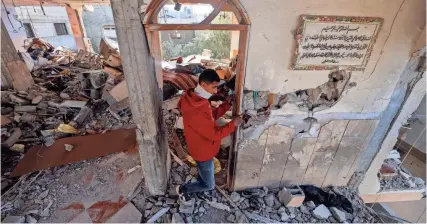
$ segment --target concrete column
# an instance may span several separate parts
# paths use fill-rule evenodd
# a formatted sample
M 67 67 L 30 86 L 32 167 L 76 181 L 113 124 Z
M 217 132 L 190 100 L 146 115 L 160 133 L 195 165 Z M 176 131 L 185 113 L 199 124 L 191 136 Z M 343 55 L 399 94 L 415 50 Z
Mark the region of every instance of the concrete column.
M 88 51 L 93 52 L 93 50 L 91 44 L 87 41 L 85 28 L 84 27 L 82 19 L 82 13 L 83 9 L 82 5 L 76 6 L 71 5 L 67 5 L 65 6 L 69 20 L 73 34 L 77 47 L 80 51 L 80 49 Z
M 1 21 L 1 86 L 6 87 L 13 88 L 17 90 L 26 90 L 35 83 L 34 82 L 29 70 L 24 62 L 20 60 L 20 59 L 10 36 L 5 26 L 3 19 Z

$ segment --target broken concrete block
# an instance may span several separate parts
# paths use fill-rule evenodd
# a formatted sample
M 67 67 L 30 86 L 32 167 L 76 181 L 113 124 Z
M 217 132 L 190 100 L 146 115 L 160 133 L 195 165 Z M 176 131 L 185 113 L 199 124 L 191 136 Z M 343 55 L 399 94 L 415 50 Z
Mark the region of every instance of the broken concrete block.
M 3 218 L 2 223 L 24 223 L 25 219 L 25 217 L 23 216 L 15 216 L 9 215 L 4 219 Z
M 379 175 L 381 180 L 387 179 L 391 179 L 396 176 L 397 176 L 397 172 L 396 168 L 392 165 L 391 164 L 383 163 L 379 171 Z
M 36 219 L 29 215 L 26 215 L 25 218 L 25 222 L 28 223 L 33 223 L 31 224 L 37 223 L 37 219 Z
M 286 212 L 282 212 L 281 214 L 280 212 L 280 217 L 281 221 L 285 222 L 289 221 L 290 218 L 289 217 Z
M 68 144 L 64 144 L 65 150 L 69 152 L 71 152 L 71 150 L 75 147 L 72 145 Z
M 1 115 L 1 126 L 7 125 L 8 124 L 12 122 L 12 120 L 11 120 L 7 117 L 3 115 Z
M 230 196 L 231 200 L 234 202 L 238 202 L 239 201 L 241 197 L 239 193 L 235 192 L 232 192 Z
M 179 210 L 180 213 L 192 214 L 194 209 L 195 202 L 195 198 L 191 198 L 191 200 L 186 202 L 184 205 L 184 203 L 180 203 Z
M 128 91 L 126 81 L 123 81 L 121 82 L 112 88 L 109 92 L 110 95 L 118 102 L 127 98 L 128 98 Z
M 331 216 L 332 216 L 331 212 L 329 210 L 325 205 L 322 204 L 318 206 L 313 210 L 313 215 L 318 219 L 326 219 Z
M 231 214 L 227 217 L 227 221 L 231 222 L 229 223 L 234 223 L 236 218 L 235 215 Z
M 29 123 L 33 122 L 37 117 L 34 115 L 28 113 L 24 113 L 20 118 L 20 122 L 21 121 Z
M 119 77 L 123 75 L 123 73 L 117 69 L 107 66 L 104 66 L 104 72 L 108 74 L 113 76 L 114 77 Z
M 2 147 L 10 148 L 11 147 L 16 143 L 21 136 L 22 134 L 22 132 L 20 128 L 13 128 L 11 133 L 7 140 L 2 142 Z
M 265 198 L 263 198 L 266 205 L 270 207 L 273 207 L 274 205 L 274 196 L 275 198 L 274 194 L 270 194 L 265 196 L 263 197 Z
M 305 206 L 303 204 L 299 207 L 300 211 L 304 214 L 308 214 L 307 215 L 311 214 L 309 209 Z
M 220 203 L 212 201 L 207 201 L 207 205 L 208 204 L 213 207 L 217 209 L 218 209 L 230 212 L 230 207 L 222 203 Z
M 37 108 L 36 106 L 15 106 L 15 109 L 14 107 L 15 112 L 34 112 L 38 109 Z
M 11 101 L 15 102 L 19 104 L 28 104 L 29 102 L 27 100 L 17 96 L 13 94 L 10 94 L 9 96 L 11 100 Z
M 163 208 L 161 209 L 146 222 L 149 223 L 153 223 L 163 215 L 167 212 L 168 212 L 170 208 L 168 206 L 167 208 Z
M 299 186 L 295 186 L 288 189 L 285 187 L 280 191 L 279 191 L 278 195 L 279 201 L 288 207 L 297 207 L 301 206 L 305 198 L 304 192 L 302 190 Z
M 91 116 L 92 112 L 92 109 L 86 106 L 85 106 L 83 107 L 82 107 L 78 114 L 76 116 L 73 120 L 79 125 L 82 125 L 86 119 L 87 119 Z
M 111 105 L 108 109 L 108 110 L 115 118 L 119 120 L 123 117 L 128 116 L 130 116 L 131 112 L 129 106 L 129 102 L 128 98 L 127 98 L 123 100 L 115 103 Z
M 59 104 L 55 102 L 51 101 L 49 101 L 48 103 L 47 101 L 47 106 L 57 108 L 59 107 Z M 46 106 L 45 110 L 47 108 Z
M 105 62 L 105 64 L 106 64 L 112 67 L 120 67 L 122 65 L 121 58 L 120 56 L 111 54 Z
M 138 210 L 133 204 L 129 202 L 108 220 L 107 223 L 141 223 L 142 214 L 138 211 Z
M 184 219 L 183 219 L 179 213 L 173 213 L 172 218 L 172 223 L 185 223 Z
M 68 100 L 67 100 L 66 100 L 60 104 L 59 107 L 65 107 L 78 108 L 82 108 L 88 103 L 85 101 Z M 49 101 L 48 104 L 50 103 Z M 49 106 L 51 106 L 50 104 Z
M 35 97 L 32 99 L 32 104 L 39 104 L 43 98 L 41 95 L 39 95 Z
M 334 218 L 340 222 L 342 222 L 346 221 L 346 216 L 345 212 L 344 212 L 340 210 L 335 207 L 330 207 L 329 209 L 332 214 Z
M 61 91 L 60 96 L 62 99 L 70 99 L 70 95 L 66 93 L 62 92 Z

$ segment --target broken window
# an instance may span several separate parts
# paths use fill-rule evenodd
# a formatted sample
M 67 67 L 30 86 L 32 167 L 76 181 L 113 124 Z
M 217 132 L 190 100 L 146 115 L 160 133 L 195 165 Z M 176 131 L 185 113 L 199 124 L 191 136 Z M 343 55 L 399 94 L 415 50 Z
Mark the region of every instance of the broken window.
M 54 23 L 54 25 L 56 32 L 58 36 L 63 35 L 68 35 L 67 28 L 66 29 L 66 24 L 64 23 Z
M 35 37 L 34 32 L 30 23 L 23 23 L 23 25 L 25 29 L 27 38 L 31 38 Z

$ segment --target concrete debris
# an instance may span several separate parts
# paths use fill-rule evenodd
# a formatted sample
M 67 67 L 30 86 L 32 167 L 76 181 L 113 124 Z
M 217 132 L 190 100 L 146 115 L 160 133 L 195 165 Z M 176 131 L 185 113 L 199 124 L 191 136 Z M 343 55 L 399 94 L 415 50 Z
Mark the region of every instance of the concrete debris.
M 274 206 L 274 201 L 275 197 L 274 194 L 269 194 L 265 196 L 264 197 L 264 201 L 267 206 L 272 207 Z
M 172 223 L 185 223 L 184 219 L 183 219 L 179 213 L 174 213 L 172 216 Z
M 381 191 L 391 190 L 420 189 L 425 189 L 426 187 L 425 182 L 416 177 L 412 176 L 409 171 L 407 171 L 403 166 L 402 168 L 400 159 L 394 158 L 387 158 L 384 162 L 379 172 Z M 396 154 L 393 151 L 392 154 Z
M 310 214 L 310 211 L 307 207 L 302 204 L 299 208 L 300 211 L 304 214 Z
M 302 90 L 299 90 L 293 93 L 289 93 L 278 97 L 279 99 L 277 104 L 272 108 L 279 108 L 283 107 L 286 103 L 296 104 L 300 110 L 310 112 L 315 112 L 323 110 L 332 107 L 339 99 L 345 89 L 351 88 L 351 86 L 355 86 L 354 84 L 348 85 L 351 77 L 351 73 L 344 70 L 338 70 L 336 71 L 332 71 L 329 75 L 329 80 L 325 83 L 315 88 Z
M 231 222 L 229 223 L 234 223 L 236 220 L 236 218 L 234 214 L 230 214 L 227 218 L 227 221 Z
M 42 101 L 43 97 L 44 96 L 39 95 L 37 96 L 36 97 L 32 99 L 32 104 L 36 104 L 36 105 L 40 103 Z
M 290 220 L 290 219 L 286 212 L 282 212 L 281 214 L 280 212 L 280 219 L 282 222 L 286 222 Z
M 316 206 L 314 202 L 312 201 L 308 201 L 306 204 L 306 206 L 310 208 L 310 209 L 314 209 Z
M 6 218 L 2 220 L 2 223 L 24 223 L 25 219 L 25 217 L 23 216 L 15 216 L 10 215 L 6 216 Z
M 305 198 L 304 192 L 297 186 L 287 189 L 285 186 L 280 192 L 279 190 L 278 197 L 280 202 L 289 207 L 297 207 L 301 206 Z
M 322 204 L 318 206 L 313 210 L 313 214 L 316 218 L 321 219 L 326 219 L 332 215 L 331 213 L 325 205 Z
M 49 193 L 49 190 L 46 190 L 41 193 L 39 195 L 37 198 L 37 199 L 41 200 L 47 197 Z
M 34 218 L 30 215 L 26 215 L 25 218 L 25 222 L 28 223 L 37 223 L 37 219 Z
M 232 192 L 230 196 L 231 200 L 234 202 L 238 202 L 241 198 L 240 194 L 236 192 Z
M 166 207 L 168 208 L 163 208 L 161 209 L 149 219 L 148 219 L 146 223 L 153 223 L 157 220 L 167 212 L 169 211 L 170 207 Z
M 334 207 L 333 207 L 329 208 L 329 209 L 332 214 L 334 218 L 340 222 L 342 222 L 346 221 L 346 216 L 345 212 L 342 211 Z
M 75 147 L 73 145 L 69 144 L 64 144 L 65 150 L 69 152 L 71 152 L 71 150 Z
M 220 203 L 212 201 L 207 201 L 206 203 L 215 208 L 218 209 L 230 212 L 230 207 L 222 203 Z
M 191 198 L 189 202 L 188 200 L 185 204 L 180 202 L 179 211 L 181 213 L 191 214 L 193 213 L 196 200 L 193 198 Z

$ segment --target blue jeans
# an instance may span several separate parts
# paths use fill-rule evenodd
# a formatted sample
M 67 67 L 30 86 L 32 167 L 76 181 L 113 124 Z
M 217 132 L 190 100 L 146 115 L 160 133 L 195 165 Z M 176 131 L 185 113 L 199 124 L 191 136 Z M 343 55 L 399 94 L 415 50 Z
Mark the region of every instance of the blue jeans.
M 198 169 L 198 177 L 196 182 L 191 183 L 187 184 L 182 187 L 183 192 L 187 193 L 193 193 L 207 191 L 214 189 L 215 185 L 214 172 L 214 166 L 213 159 L 204 162 L 200 162 L 196 161 L 196 162 Z

